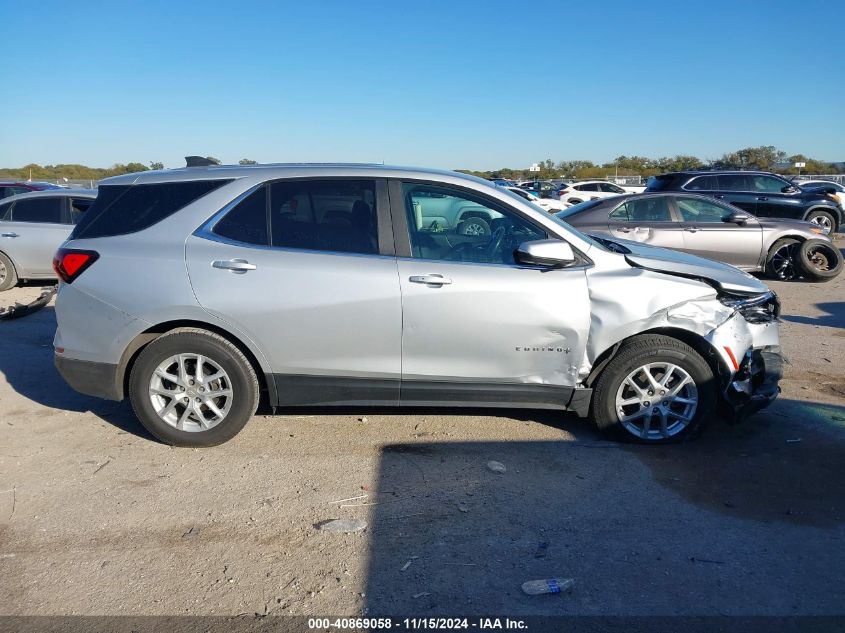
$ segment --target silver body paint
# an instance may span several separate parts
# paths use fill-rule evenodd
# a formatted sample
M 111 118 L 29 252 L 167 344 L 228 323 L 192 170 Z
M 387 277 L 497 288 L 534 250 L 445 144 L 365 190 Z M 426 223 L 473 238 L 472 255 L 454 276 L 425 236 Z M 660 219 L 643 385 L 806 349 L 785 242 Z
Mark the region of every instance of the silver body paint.
M 64 247 L 95 250 L 101 258 L 71 284 L 62 284 L 58 296 L 55 346 L 64 362 L 62 372 L 76 389 L 115 399 L 123 398 L 123 375 L 132 353 L 158 333 L 179 325 L 204 326 L 226 334 L 249 351 L 272 391 L 285 392 L 295 379 L 325 384 L 356 379 L 363 393 L 376 382 L 381 394 L 319 402 L 319 395 L 296 404 L 380 403 L 387 404 L 475 404 L 567 407 L 569 400 L 542 395 L 512 396 L 521 387 L 551 387 L 569 395 L 583 387 L 597 360 L 627 338 L 648 331 L 681 330 L 701 339 L 717 353 L 729 377 L 736 373 L 725 346 L 740 360 L 753 349 L 777 345 L 777 323 L 755 326 L 718 299 L 719 293 L 754 295 L 768 291 L 759 281 L 727 265 L 648 246 L 626 255 L 608 249 L 513 194 L 481 180 L 455 173 L 377 166 L 289 165 L 279 166 L 192 168 L 117 177 L 102 184 L 129 184 L 204 179 L 233 180 L 150 227 L 128 235 L 67 241 Z M 267 180 L 347 177 L 430 182 L 467 189 L 508 206 L 545 229 L 551 238 L 566 240 L 584 261 L 567 268 L 419 260 L 398 254 L 363 255 L 253 246 L 211 238 L 200 229 L 233 201 Z M 115 382 L 100 389 L 79 386 L 72 378 L 74 360 L 105 366 Z M 258 265 L 245 275 L 212 268 L 212 261 L 242 258 Z M 442 275 L 452 283 L 432 286 L 408 281 L 418 275 Z

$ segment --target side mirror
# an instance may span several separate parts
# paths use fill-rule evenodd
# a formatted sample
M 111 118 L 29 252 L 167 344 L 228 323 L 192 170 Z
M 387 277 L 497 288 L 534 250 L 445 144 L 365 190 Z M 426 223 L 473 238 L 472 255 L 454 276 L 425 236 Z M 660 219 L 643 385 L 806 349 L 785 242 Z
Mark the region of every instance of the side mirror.
M 562 240 L 554 239 L 523 242 L 516 250 L 515 257 L 519 263 L 551 267 L 565 267 L 576 262 L 575 254 L 570 244 Z
M 749 220 L 751 216 L 746 213 L 737 211 L 739 212 L 733 212 L 723 219 L 726 222 L 740 224 L 745 224 Z
M 794 186 L 790 185 L 785 185 L 781 190 L 782 193 L 788 193 L 786 194 L 796 193 L 798 190 L 798 188 Z

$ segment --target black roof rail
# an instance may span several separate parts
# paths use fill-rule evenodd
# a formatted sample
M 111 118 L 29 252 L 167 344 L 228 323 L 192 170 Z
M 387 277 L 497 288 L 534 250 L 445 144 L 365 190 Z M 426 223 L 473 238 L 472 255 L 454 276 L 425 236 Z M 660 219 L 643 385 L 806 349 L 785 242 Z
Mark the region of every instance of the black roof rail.
M 222 164 L 219 160 L 211 158 L 199 156 L 185 156 L 186 163 L 186 167 L 195 167 L 216 166 Z

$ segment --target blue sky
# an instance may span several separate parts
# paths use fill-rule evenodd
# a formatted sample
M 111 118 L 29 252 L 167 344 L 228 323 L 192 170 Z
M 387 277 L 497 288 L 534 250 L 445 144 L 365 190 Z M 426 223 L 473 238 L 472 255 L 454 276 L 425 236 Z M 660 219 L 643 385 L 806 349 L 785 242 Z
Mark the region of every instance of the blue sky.
M 261 161 L 360 161 L 456 168 L 521 167 L 542 159 L 607 161 L 621 154 L 655 156 L 683 153 L 710 159 L 737 148 L 765 144 L 827 160 L 845 160 L 845 73 L 843 59 L 845 11 L 841 1 L 575 2 L 420 1 L 350 2 L 39 2 L 36 6 L 14 0 L 0 0 L 5 25 L 0 43 L 3 87 L 0 103 L 0 166 L 78 162 L 98 167 L 129 161 L 160 161 L 178 167 L 186 154 L 214 155 L 229 163 L 245 157 Z

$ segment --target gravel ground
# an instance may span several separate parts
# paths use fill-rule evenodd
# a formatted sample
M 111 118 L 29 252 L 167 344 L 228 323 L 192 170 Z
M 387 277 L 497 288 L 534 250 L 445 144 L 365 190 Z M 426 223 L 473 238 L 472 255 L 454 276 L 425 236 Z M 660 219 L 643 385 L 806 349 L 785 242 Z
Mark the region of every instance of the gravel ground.
M 827 284 L 772 283 L 784 302 L 782 341 L 790 362 L 778 403 L 736 427 L 716 422 L 697 441 L 680 446 L 651 448 L 611 444 L 575 416 L 533 411 L 354 410 L 284 411 L 274 416 L 257 416 L 234 441 L 212 450 L 172 449 L 153 440 L 134 419 L 129 404 L 99 401 L 71 391 L 53 369 L 51 341 L 56 322 L 52 305 L 24 319 L 0 323 L 0 609 L 0 615 L 414 614 L 763 615 L 845 615 L 845 368 L 845 276 Z M 574 577 L 576 588 L 566 595 L 528 597 L 519 590 L 524 580 Z M 319 531 L 314 525 L 333 518 L 365 519 L 368 529 L 351 535 Z M 0 294 L 3 304 L 35 298 L 41 288 L 28 286 Z M 507 471 L 494 473 L 486 463 L 500 461 Z

